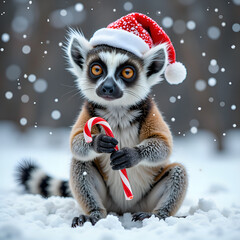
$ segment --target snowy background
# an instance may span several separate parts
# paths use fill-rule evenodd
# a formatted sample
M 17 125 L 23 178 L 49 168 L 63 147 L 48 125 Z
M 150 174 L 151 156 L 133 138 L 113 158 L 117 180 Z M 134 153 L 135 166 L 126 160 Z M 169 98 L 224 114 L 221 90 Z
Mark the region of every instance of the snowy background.
M 236 240 L 240 238 L 240 129 L 240 100 L 239 96 L 240 88 L 239 73 L 240 52 L 239 40 L 240 24 L 239 20 L 240 0 L 196 0 L 156 1 L 134 0 L 130 1 L 96 0 L 83 1 L 65 0 L 52 1 L 44 0 L 0 0 L 0 159 L 1 163 L 0 172 L 1 179 L 0 186 L 0 240 L 11 239 L 99 239 L 103 240 L 160 238 L 165 239 L 217 239 Z M 189 176 L 189 189 L 185 200 L 177 215 L 187 215 L 186 219 L 171 217 L 163 221 L 153 218 L 132 224 L 129 212 L 121 217 L 111 215 L 97 223 L 94 227 L 87 223 L 83 228 L 70 229 L 72 218 L 79 215 L 81 211 L 72 198 L 52 197 L 48 199 L 26 194 L 14 181 L 14 170 L 18 162 L 23 158 L 34 158 L 48 173 L 56 177 L 68 179 L 71 155 L 69 149 L 69 136 L 70 128 L 80 108 L 82 101 L 71 76 L 67 71 L 62 48 L 65 41 L 66 31 L 69 26 L 79 27 L 89 39 L 96 30 L 107 25 L 131 11 L 138 11 L 148 15 L 160 24 L 170 37 L 177 52 L 177 59 L 188 67 L 188 76 L 185 82 L 178 86 L 171 86 L 164 82 L 154 88 L 153 95 L 171 128 L 174 135 L 174 152 L 171 160 L 183 163 L 187 168 Z

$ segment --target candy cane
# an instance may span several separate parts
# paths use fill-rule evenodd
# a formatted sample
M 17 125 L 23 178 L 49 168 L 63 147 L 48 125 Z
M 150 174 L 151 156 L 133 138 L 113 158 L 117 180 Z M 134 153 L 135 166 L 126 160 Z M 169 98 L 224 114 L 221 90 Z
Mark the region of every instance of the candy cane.
M 89 119 L 85 125 L 84 128 L 84 136 L 85 140 L 87 143 L 92 142 L 91 130 L 92 126 L 96 124 L 100 124 L 104 129 L 107 136 L 115 137 L 114 136 L 110 126 L 107 121 L 102 118 L 98 117 L 94 117 L 90 119 Z M 130 200 L 133 199 L 133 196 L 131 188 L 127 174 L 126 169 L 121 169 L 123 170 L 119 170 L 120 175 L 123 187 L 126 200 Z M 117 145 L 115 148 L 115 150 L 119 150 Z

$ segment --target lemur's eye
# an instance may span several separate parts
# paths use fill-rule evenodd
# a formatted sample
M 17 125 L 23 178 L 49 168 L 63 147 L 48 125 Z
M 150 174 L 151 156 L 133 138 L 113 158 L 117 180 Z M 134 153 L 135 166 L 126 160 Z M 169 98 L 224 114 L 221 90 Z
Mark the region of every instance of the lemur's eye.
M 125 79 L 129 79 L 133 77 L 134 73 L 134 70 L 131 68 L 129 67 L 127 67 L 123 69 L 121 73 L 122 75 Z
M 100 76 L 102 74 L 103 70 L 101 66 L 97 64 L 96 64 L 92 66 L 91 69 L 91 73 L 95 76 Z

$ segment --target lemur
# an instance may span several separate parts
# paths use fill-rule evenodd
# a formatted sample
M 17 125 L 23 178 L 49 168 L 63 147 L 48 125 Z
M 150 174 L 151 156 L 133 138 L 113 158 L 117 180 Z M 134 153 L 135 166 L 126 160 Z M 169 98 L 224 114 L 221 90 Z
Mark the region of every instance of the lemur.
M 137 221 L 149 218 L 153 215 L 160 219 L 164 219 L 175 214 L 179 208 L 185 196 L 188 183 L 187 173 L 183 165 L 179 163 L 169 163 L 173 145 L 171 132 L 156 104 L 150 96 L 151 88 L 162 80 L 161 76 L 169 64 L 169 45 L 163 42 L 151 47 L 145 54 L 135 54 L 130 50 L 107 43 L 92 44 L 92 38 L 89 42 L 80 32 L 72 30 L 67 46 L 67 55 L 70 65 L 70 71 L 74 74 L 78 86 L 85 100 L 84 104 L 70 134 L 70 142 L 72 157 L 69 182 L 54 179 L 43 172 L 34 162 L 24 162 L 18 168 L 18 177 L 20 181 L 30 193 L 40 194 L 46 197 L 53 195 L 68 196 L 74 196 L 84 213 L 77 217 L 73 218 L 72 227 L 81 226 L 86 222 L 90 222 L 94 225 L 101 219 L 106 217 L 108 213 L 114 212 L 120 215 L 126 212 L 132 213 L 132 220 Z M 107 136 L 99 125 L 93 126 L 92 131 L 93 140 L 90 144 L 85 142 L 83 134 L 84 125 L 90 118 L 97 116 L 104 118 L 110 125 L 114 134 L 115 138 Z M 125 200 L 121 182 L 118 170 L 126 168 L 134 197 L 130 202 Z M 114 151 L 117 144 L 120 151 Z

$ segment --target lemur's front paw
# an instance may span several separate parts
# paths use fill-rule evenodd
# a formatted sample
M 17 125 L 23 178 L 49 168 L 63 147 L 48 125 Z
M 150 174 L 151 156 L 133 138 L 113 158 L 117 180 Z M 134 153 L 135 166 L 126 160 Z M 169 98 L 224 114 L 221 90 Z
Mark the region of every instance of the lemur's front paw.
M 74 217 L 72 221 L 72 228 L 74 228 L 78 226 L 83 226 L 85 222 L 91 222 L 93 226 L 94 225 L 97 223 L 98 219 L 96 217 L 85 215 L 81 215 L 78 217 Z
M 136 148 L 130 148 L 127 147 L 123 148 L 118 151 L 112 153 L 110 157 L 111 163 L 110 161 L 110 166 L 111 164 L 113 170 L 120 170 L 125 168 L 129 168 L 134 166 L 140 162 L 141 160 L 141 159 L 140 155 Z
M 150 218 L 153 214 L 154 213 L 144 212 L 136 212 L 138 213 L 134 213 L 132 216 L 132 221 L 136 222 L 137 221 L 141 221 L 147 218 Z
M 115 151 L 115 148 L 118 143 L 118 142 L 115 138 L 108 136 L 104 134 L 100 134 L 93 137 L 93 149 L 98 153 L 111 153 Z

